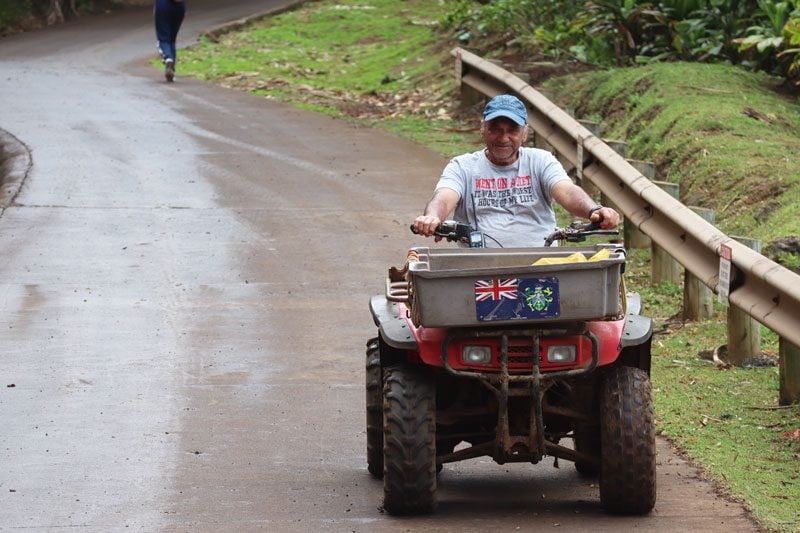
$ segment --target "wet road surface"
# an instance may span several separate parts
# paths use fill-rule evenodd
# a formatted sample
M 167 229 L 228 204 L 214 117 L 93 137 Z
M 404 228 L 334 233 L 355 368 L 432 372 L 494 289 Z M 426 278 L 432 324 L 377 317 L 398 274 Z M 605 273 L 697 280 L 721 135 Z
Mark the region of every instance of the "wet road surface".
M 526 531 L 555 528 L 590 531 L 755 530 L 742 508 L 716 497 L 712 488 L 661 442 L 659 446 L 659 494 L 655 511 L 647 517 L 611 517 L 600 511 L 597 484 L 578 477 L 570 463 L 498 466 L 485 458 L 447 466 L 440 478 L 440 509 L 435 516 L 397 520 L 381 513 L 381 483 L 368 477 L 365 460 L 363 364 L 365 341 L 375 333 L 367 307 L 369 296 L 382 292 L 386 267 L 402 264 L 408 246 L 421 243 L 407 233 L 407 224 L 426 202 L 444 159 L 390 135 L 339 122 L 267 100 L 180 78 L 171 86 L 147 63 L 154 55 L 154 38 L 149 7 L 84 19 L 59 27 L 0 40 L 0 126 L 21 154 L 0 198 L 0 354 L 0 529 L 107 531 L 408 531 Z M 188 45 L 203 28 L 290 2 L 193 0 L 178 45 Z

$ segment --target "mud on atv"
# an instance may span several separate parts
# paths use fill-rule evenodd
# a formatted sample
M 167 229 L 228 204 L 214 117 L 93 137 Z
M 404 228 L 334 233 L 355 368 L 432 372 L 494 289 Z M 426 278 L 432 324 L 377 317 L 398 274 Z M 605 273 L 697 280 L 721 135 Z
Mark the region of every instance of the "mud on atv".
M 484 236 L 465 225 L 447 221 L 436 234 L 466 244 L 469 248 L 412 248 L 403 269 L 390 268 L 385 294 L 372 297 L 370 307 L 379 335 L 367 342 L 366 370 L 367 465 L 370 473 L 384 482 L 384 509 L 391 514 L 431 513 L 436 505 L 437 474 L 444 464 L 488 455 L 499 464 L 514 462 L 538 463 L 546 456 L 572 461 L 580 475 L 599 476 L 601 506 L 610 513 L 646 514 L 654 507 L 656 496 L 656 455 L 650 379 L 651 319 L 641 316 L 638 296 L 624 292 L 625 251 L 621 246 L 610 244 L 513 249 L 483 248 Z M 547 241 L 581 242 L 590 234 L 609 233 L 594 226 L 574 224 L 553 233 Z

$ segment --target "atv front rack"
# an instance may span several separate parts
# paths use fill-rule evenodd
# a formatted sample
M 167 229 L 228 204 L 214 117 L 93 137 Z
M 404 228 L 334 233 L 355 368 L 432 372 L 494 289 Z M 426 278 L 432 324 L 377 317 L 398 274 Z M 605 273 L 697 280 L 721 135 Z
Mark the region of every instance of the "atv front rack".
M 527 462 L 538 463 L 546 454 L 575 461 L 595 462 L 594 458 L 546 440 L 544 432 L 542 399 L 547 386 L 557 380 L 577 377 L 591 373 L 597 366 L 599 358 L 599 343 L 596 335 L 583 326 L 583 329 L 516 329 L 512 330 L 476 329 L 454 329 L 447 332 L 442 343 L 442 363 L 446 371 L 455 376 L 477 380 L 488 388 L 497 398 L 498 406 L 496 433 L 494 441 L 476 445 L 437 457 L 437 461 L 442 463 L 489 455 L 499 464 L 510 462 Z M 582 335 L 591 339 L 592 355 L 590 363 L 582 368 L 554 371 L 540 372 L 540 337 L 555 336 Z M 448 348 L 453 340 L 458 339 L 500 337 L 500 370 L 492 372 L 466 371 L 453 368 L 448 359 Z M 512 384 L 529 384 L 531 401 L 529 434 L 525 435 L 511 435 L 509 420 L 509 398 Z M 531 373 L 509 373 L 509 337 L 530 337 L 532 341 Z M 550 406 L 547 411 L 584 420 L 584 414 L 572 409 Z
M 433 328 L 548 327 L 554 324 L 571 324 L 589 321 L 604 321 L 617 320 L 624 316 L 621 294 L 621 278 L 625 263 L 624 249 L 618 246 L 598 245 L 549 248 L 513 248 L 461 249 L 416 247 L 409 251 L 406 267 L 393 276 L 391 272 L 385 296 L 391 301 L 403 301 L 410 308 L 413 325 Z M 484 297 L 493 292 L 502 291 L 501 296 Z

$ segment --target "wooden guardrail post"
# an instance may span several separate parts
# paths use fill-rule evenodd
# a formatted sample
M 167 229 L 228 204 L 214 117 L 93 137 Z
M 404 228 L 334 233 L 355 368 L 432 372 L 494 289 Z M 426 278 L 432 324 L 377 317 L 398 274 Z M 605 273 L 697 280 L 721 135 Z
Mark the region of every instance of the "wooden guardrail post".
M 526 83 L 530 84 L 530 73 L 526 72 L 514 71 L 511 73 Z
M 578 180 L 578 185 L 592 198 L 596 201 L 600 198 L 600 191 L 593 183 L 584 176 L 578 172 L 576 172 Z M 596 137 L 600 138 L 601 126 L 599 122 L 587 120 L 578 120 L 578 122 L 588 130 Z M 586 154 L 579 154 L 585 159 Z
M 626 248 L 631 249 L 649 248 L 651 245 L 651 239 L 637 227 L 631 223 L 624 224 L 624 240 Z M 627 159 L 627 162 L 645 177 L 651 180 L 655 180 L 655 166 L 653 163 L 639 160 Z
M 760 355 L 761 333 L 761 324 L 744 311 L 735 306 L 730 306 L 728 310 L 727 323 L 727 359 L 732 365 L 740 366 L 744 360 Z M 759 240 L 737 236 L 730 236 L 735 240 L 758 253 L 761 253 L 761 244 Z
M 656 242 L 651 242 L 651 281 L 655 286 L 663 282 L 669 282 L 677 285 L 680 281 L 681 265 L 673 258 L 660 246 Z M 679 185 L 675 183 L 659 181 L 652 182 L 663 190 L 669 193 L 674 198 L 679 199 Z
M 554 152 L 553 148 L 543 137 L 532 132 L 533 134 L 533 146 L 550 152 Z M 571 169 L 567 168 L 567 172 Z
M 607 139 L 604 139 L 604 142 L 613 150 L 623 158 L 627 156 L 627 143 L 623 141 Z
M 548 151 L 554 154 L 564 166 L 566 170 L 569 174 L 572 170 L 565 160 L 558 156 L 560 156 L 546 140 L 541 135 L 537 134 L 533 126 L 529 119 L 530 129 L 529 142 L 534 147 Z M 544 90 L 540 88 L 541 93 L 547 98 L 551 100 L 551 95 L 547 94 Z
M 467 84 L 463 83 L 463 78 L 468 67 L 462 63 L 460 56 L 457 56 L 455 63 L 455 71 L 456 81 L 459 86 L 460 105 L 462 109 L 465 109 L 475 105 L 485 99 L 485 97 L 481 92 Z
M 713 291 L 694 275 L 686 269 L 684 277 L 683 319 L 689 321 L 697 321 L 709 318 L 713 316 L 713 304 L 714 300 Z M 715 214 L 713 210 L 699 207 L 690 207 L 690 209 L 712 225 L 715 221 Z
M 780 373 L 779 380 L 780 384 L 779 401 L 779 405 L 790 405 L 796 403 L 800 403 L 800 348 L 781 337 L 779 343 L 779 363 Z
M 588 130 L 595 136 L 599 138 L 602 128 L 601 123 L 591 120 L 581 119 L 577 121 Z
M 604 139 L 604 142 L 613 150 L 623 158 L 627 156 L 627 143 L 621 141 Z M 625 227 L 624 222 L 624 216 L 620 208 L 605 194 L 601 194 L 600 204 L 610 207 L 616 210 L 623 218 L 620 223 Z
M 577 185 L 581 186 L 581 176 L 578 176 L 576 172 L 577 168 L 569 159 L 565 154 L 556 150 L 542 138 L 537 138 L 535 131 L 531 124 L 529 140 L 533 139 L 532 146 L 549 151 L 552 153 L 561 164 L 567 173 Z M 542 88 L 537 88 L 543 96 L 552 101 L 554 97 L 551 93 Z M 571 108 L 564 108 L 564 112 L 574 118 L 574 110 Z

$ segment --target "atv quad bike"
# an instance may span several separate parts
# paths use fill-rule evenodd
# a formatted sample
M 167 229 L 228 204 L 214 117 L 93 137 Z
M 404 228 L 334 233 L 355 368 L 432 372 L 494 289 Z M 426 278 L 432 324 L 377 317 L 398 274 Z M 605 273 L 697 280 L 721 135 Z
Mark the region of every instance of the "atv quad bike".
M 391 514 L 431 513 L 436 505 L 437 474 L 444 464 L 488 455 L 499 464 L 514 462 L 538 463 L 546 456 L 572 461 L 580 475 L 599 476 L 601 506 L 610 513 L 645 514 L 653 508 L 656 497 L 656 451 L 650 380 L 651 319 L 641 316 L 638 296 L 624 292 L 625 249 L 615 244 L 548 247 L 554 241 L 583 242 L 587 235 L 610 233 L 592 224 L 574 224 L 555 231 L 541 248 L 484 248 L 484 236 L 468 226 L 446 220 L 435 234 L 469 248 L 412 247 L 402 269 L 390 268 L 385 294 L 373 296 L 369 304 L 379 335 L 367 342 L 366 357 L 367 464 L 370 473 L 384 482 L 384 509 Z

